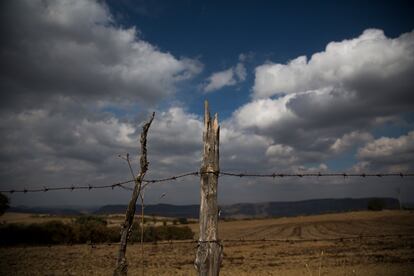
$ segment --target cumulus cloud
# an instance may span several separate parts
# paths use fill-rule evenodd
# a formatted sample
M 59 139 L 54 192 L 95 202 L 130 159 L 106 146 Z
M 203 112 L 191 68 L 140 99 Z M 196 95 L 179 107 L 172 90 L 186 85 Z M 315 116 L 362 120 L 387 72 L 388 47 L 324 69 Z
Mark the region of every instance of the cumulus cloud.
M 149 142 L 149 146 L 152 152 L 150 157 L 157 165 L 157 169 L 168 173 L 180 171 L 181 172 L 194 170 L 194 164 L 199 163 L 201 157 L 203 124 L 201 119 L 197 116 L 186 112 L 182 107 L 172 107 L 167 110 L 157 115 L 151 130 L 151 136 Z
M 403 34 L 395 39 L 386 37 L 381 29 L 366 29 L 359 37 L 338 42 L 332 42 L 327 45 L 325 51 L 313 54 L 308 61 L 306 56 L 297 57 L 286 64 L 278 64 L 270 63 L 262 65 L 256 68 L 256 77 L 254 87 L 254 96 L 261 98 L 286 93 L 294 93 L 304 91 L 320 89 L 326 87 L 343 87 L 351 89 L 363 89 L 366 82 L 375 80 L 380 83 L 390 82 L 402 89 L 406 89 L 411 86 L 410 77 L 414 69 L 414 32 Z M 398 85 L 392 81 L 397 79 L 404 82 Z M 364 91 L 364 93 L 378 94 L 378 91 Z
M 331 145 L 331 150 L 336 153 L 340 153 L 359 143 L 365 142 L 373 140 L 373 136 L 369 133 L 368 132 L 352 131 L 352 132 L 344 134 L 341 138 L 337 138 L 335 142 Z
M 368 143 L 358 150 L 357 156 L 360 162 L 355 168 L 386 168 L 389 170 L 405 171 L 413 169 L 414 157 L 414 131 L 410 131 L 407 135 L 403 135 L 397 138 L 382 137 Z
M 299 57 L 286 64 L 267 63 L 257 67 L 252 101 L 238 108 L 233 114 L 231 121 L 240 129 L 266 137 L 272 141 L 266 152 L 269 158 L 272 154 L 278 156 L 289 155 L 286 162 L 293 165 L 299 165 L 310 162 L 319 163 L 373 140 L 370 131 L 389 122 L 400 124 L 402 112 L 411 112 L 414 105 L 414 99 L 411 92 L 414 88 L 414 83 L 411 76 L 414 72 L 414 32 L 403 34 L 396 38 L 387 38 L 381 30 L 368 29 L 357 38 L 329 43 L 324 51 L 313 55 L 308 61 L 306 57 Z
M 239 81 L 240 82 L 244 81 L 246 78 L 247 73 L 246 70 L 245 66 L 241 63 L 238 63 L 234 69 L 234 72 L 236 76 Z
M 221 126 L 220 133 L 220 155 L 221 153 L 220 159 L 223 164 L 223 168 L 229 170 L 245 171 L 249 169 L 256 168 L 259 164 L 263 166 L 262 169 L 266 169 L 271 165 L 266 162 L 265 152 L 267 148 L 271 143 L 271 141 L 265 137 L 257 134 L 239 129 L 230 121 L 224 121 Z
M 246 104 L 235 111 L 233 115 L 234 122 L 238 127 L 243 128 L 252 128 L 265 129 L 270 128 L 279 122 L 283 120 L 288 120 L 294 116 L 290 109 L 288 109 L 286 105 L 290 98 L 289 96 L 281 98 L 275 100 L 269 99 L 262 99 L 254 100 L 250 103 Z
M 92 101 L 127 103 L 135 101 L 153 103 L 174 92 L 175 83 L 192 77 L 201 71 L 202 65 L 196 60 L 185 58 L 178 59 L 169 53 L 160 51 L 157 47 L 139 38 L 139 32 L 134 28 L 123 28 L 116 25 L 110 12 L 104 4 L 94 1 L 36 1 L 8 1 L 4 6 L 1 13 L 2 23 L 1 67 L 0 71 L 2 95 L 2 105 L 9 106 L 11 102 L 32 105 L 58 95 Z
M 292 147 L 287 145 L 277 144 L 276 145 L 272 145 L 267 148 L 266 152 L 266 156 L 270 158 L 273 162 L 282 163 L 285 165 L 289 165 L 294 164 L 297 160 L 297 155 Z
M 214 73 L 208 78 L 208 82 L 206 86 L 204 88 L 204 92 L 211 92 L 222 88 L 226 86 L 231 86 L 236 84 L 237 82 L 235 78 L 235 73 L 233 68 L 231 68 L 226 70 Z
M 242 82 L 246 79 L 247 72 L 244 64 L 245 56 L 241 54 L 239 58 L 239 63 L 234 66 L 222 71 L 213 73 L 210 77 L 208 77 L 207 81 L 203 88 L 204 92 L 212 92 L 220 89 L 227 86 L 233 86 Z

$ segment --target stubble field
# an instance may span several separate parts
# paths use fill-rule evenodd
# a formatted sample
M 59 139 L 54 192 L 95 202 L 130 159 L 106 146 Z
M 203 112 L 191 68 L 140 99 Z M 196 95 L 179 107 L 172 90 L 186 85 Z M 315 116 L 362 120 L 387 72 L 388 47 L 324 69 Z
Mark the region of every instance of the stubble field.
M 223 239 L 224 253 L 221 275 L 388 275 L 414 275 L 414 213 L 406 211 L 384 211 L 380 212 L 360 212 L 289 218 L 220 222 L 220 238 Z M 117 244 L 99 244 L 97 245 L 47 246 L 29 247 L 0 247 L 0 275 L 111 275 L 115 263 Z M 196 275 L 193 264 L 197 244 L 187 241 L 178 243 L 163 242 L 156 244 L 145 244 L 145 275 Z M 141 275 L 141 248 L 139 244 L 133 244 L 128 247 L 129 275 Z M 198 231 L 198 224 L 190 224 L 194 231 Z

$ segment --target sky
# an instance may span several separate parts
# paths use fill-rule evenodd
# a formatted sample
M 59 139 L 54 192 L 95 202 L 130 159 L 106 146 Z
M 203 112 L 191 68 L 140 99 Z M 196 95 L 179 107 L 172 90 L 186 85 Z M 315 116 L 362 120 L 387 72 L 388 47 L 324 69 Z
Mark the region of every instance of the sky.
M 382 172 L 414 173 L 414 22 L 412 1 L 152 1 L 142 0 L 72 1 L 10 0 L 1 2 L 0 83 L 0 190 L 83 185 L 103 185 L 130 179 L 128 164 L 118 156 L 130 153 L 133 167 L 138 173 L 139 136 L 143 124 L 154 110 L 156 114 L 148 135 L 149 178 L 160 178 L 199 170 L 201 162 L 204 99 L 209 101 L 211 112 L 218 114 L 221 127 L 220 146 L 220 167 L 222 171 L 271 173 L 340 172 L 359 173 Z M 380 178 L 368 179 L 346 178 L 253 179 L 221 177 L 219 181 L 219 204 L 246 202 L 289 201 L 320 198 L 369 197 L 377 196 L 398 197 L 398 191 L 403 202 L 414 202 L 414 187 L 410 178 Z M 126 204 L 130 197 L 130 190 L 103 190 L 17 194 L 10 195 L 12 205 L 44 206 L 49 205 L 83 205 Z M 150 185 L 144 194 L 146 203 L 195 204 L 199 202 L 199 178 L 189 177 L 175 181 Z

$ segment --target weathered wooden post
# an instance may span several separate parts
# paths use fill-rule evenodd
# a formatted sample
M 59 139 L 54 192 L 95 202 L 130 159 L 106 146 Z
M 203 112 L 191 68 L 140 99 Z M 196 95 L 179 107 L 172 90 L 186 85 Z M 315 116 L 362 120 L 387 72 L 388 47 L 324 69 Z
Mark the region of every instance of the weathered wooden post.
M 222 246 L 218 239 L 218 216 L 217 193 L 217 189 L 219 170 L 219 132 L 218 117 L 216 113 L 212 122 L 208 107 L 208 102 L 205 100 L 204 128 L 203 137 L 204 146 L 202 166 L 200 170 L 201 178 L 201 196 L 199 221 L 200 229 L 198 247 L 195 262 L 195 267 L 200 276 L 215 276 L 219 274 L 222 257 Z
M 144 179 L 146 173 L 148 169 L 147 152 L 147 134 L 156 113 L 153 113 L 150 119 L 143 127 L 140 140 L 141 147 L 140 168 L 140 173 L 136 178 L 131 167 L 128 158 L 127 160 L 130 167 L 131 173 L 135 180 L 135 184 L 131 199 L 127 208 L 124 222 L 122 226 L 121 233 L 120 245 L 117 258 L 116 267 L 113 274 L 115 276 L 127 276 L 128 266 L 126 255 L 127 244 L 131 233 L 135 212 L 137 199 L 141 195 L 142 200 L 142 183 Z M 144 271 L 144 261 L 142 264 L 142 271 Z M 143 202 L 141 200 L 141 206 L 143 206 Z M 141 238 L 141 247 L 143 245 Z M 143 212 L 141 215 L 143 219 Z M 142 259 L 143 257 L 143 252 L 142 254 Z M 143 251 L 143 247 L 142 248 L 142 253 Z

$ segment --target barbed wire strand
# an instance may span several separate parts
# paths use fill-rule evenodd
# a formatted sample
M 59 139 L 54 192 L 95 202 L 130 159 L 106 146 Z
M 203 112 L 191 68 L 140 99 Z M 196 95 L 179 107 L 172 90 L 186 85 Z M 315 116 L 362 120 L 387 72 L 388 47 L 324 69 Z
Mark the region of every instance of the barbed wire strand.
M 414 173 L 319 173 L 321 172 L 315 173 L 273 173 L 269 174 L 251 173 L 252 174 L 246 173 L 239 173 L 223 172 L 218 173 L 222 176 L 246 177 L 265 177 L 274 178 L 279 177 L 277 178 L 290 177 L 346 177 L 363 177 L 361 178 L 370 177 L 393 177 L 397 176 L 402 177 L 410 177 L 414 176 Z
M 340 242 L 356 240 L 367 239 L 390 238 L 396 238 L 394 237 L 403 238 L 410 238 L 414 237 L 414 234 L 410 233 L 402 233 L 398 234 L 391 234 L 369 235 L 356 235 L 340 237 L 332 238 L 306 239 L 270 239 L 266 238 L 258 239 L 224 239 L 208 241 L 190 240 L 171 240 L 155 241 L 151 241 L 145 242 L 146 244 L 159 245 L 187 244 L 193 244 L 198 245 L 200 242 L 205 243 L 211 242 L 214 243 L 252 243 L 291 243 L 320 242 Z M 102 243 L 102 245 L 119 245 L 119 242 L 110 242 L 108 243 Z M 98 243 L 94 245 L 99 245 Z
M 73 186 L 49 187 L 44 186 L 41 188 L 28 188 L 18 189 L 4 190 L 0 190 L 1 193 L 27 193 L 46 192 L 50 191 L 69 190 L 71 191 L 76 190 L 87 190 L 112 188 L 113 189 L 117 187 L 118 187 L 130 190 L 129 189 L 129 187 L 124 186 L 125 184 L 132 183 L 135 181 L 133 180 L 126 180 L 128 181 L 124 181 L 105 185 L 93 185 Z
M 213 172 L 190 172 L 165 178 L 155 179 L 146 179 L 142 181 L 146 184 L 142 187 L 144 188 L 150 184 L 172 181 L 189 176 L 200 176 L 204 174 L 215 174 L 219 176 L 238 177 L 238 178 L 247 177 L 272 178 L 299 177 L 342 177 L 346 178 L 351 177 L 359 177 L 363 178 L 374 177 L 402 177 L 400 178 L 409 177 L 413 177 L 414 173 L 357 173 L 292 173 L 272 173 L 268 174 L 256 173 L 237 173 L 221 171 L 223 172 Z M 134 190 L 130 187 L 124 186 L 125 184 L 134 183 L 135 180 L 129 180 L 105 185 L 61 186 L 63 187 L 48 187 L 44 186 L 40 188 L 28 188 L 18 189 L 0 190 L 1 193 L 30 193 L 54 191 L 65 190 L 83 190 L 104 189 L 109 188 L 113 189 L 117 187 L 127 190 Z

